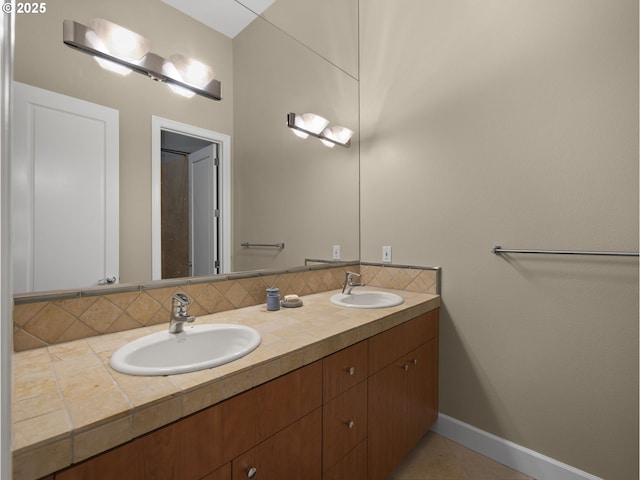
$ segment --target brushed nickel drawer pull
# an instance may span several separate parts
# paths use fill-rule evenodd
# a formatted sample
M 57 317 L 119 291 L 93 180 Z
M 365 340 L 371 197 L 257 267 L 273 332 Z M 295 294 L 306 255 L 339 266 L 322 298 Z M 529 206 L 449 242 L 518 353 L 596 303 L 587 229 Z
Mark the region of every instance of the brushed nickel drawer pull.
M 354 375 L 355 373 L 355 367 L 348 367 L 346 370 L 349 375 Z

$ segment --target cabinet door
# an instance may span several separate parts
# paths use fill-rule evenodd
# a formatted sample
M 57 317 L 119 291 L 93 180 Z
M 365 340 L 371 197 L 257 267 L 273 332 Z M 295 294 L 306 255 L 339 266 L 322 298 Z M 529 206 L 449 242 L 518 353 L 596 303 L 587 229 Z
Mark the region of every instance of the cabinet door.
M 110 479 L 133 480 L 198 480 L 223 465 L 222 456 L 221 421 L 219 407 L 215 406 L 162 428 L 103 454 L 97 456 L 57 474 L 56 478 L 60 480 Z
M 404 369 L 409 367 L 403 361 L 397 361 L 369 377 L 368 384 L 368 449 L 368 480 L 384 480 L 405 455 L 406 435 L 406 389 L 407 373 Z
M 432 340 L 410 352 L 407 357 L 409 368 L 407 372 L 407 442 L 406 447 L 408 452 L 415 445 L 430 428 L 437 418 L 438 403 L 437 390 L 437 374 L 438 370 L 436 341 Z
M 113 479 L 130 480 L 145 479 L 143 459 L 138 443 L 134 441 L 81 463 L 71 467 L 66 470 L 56 473 L 55 478 L 59 480 Z
M 263 479 L 302 480 L 321 480 L 321 464 L 322 412 L 320 407 L 314 411 L 232 461 L 232 480 L 238 480 L 250 478 Z

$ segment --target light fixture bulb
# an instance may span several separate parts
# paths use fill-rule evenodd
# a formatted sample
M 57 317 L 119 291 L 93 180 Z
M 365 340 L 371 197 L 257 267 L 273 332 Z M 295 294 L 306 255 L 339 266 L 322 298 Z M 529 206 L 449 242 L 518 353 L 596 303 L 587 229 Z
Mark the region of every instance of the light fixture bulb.
M 324 130 L 329 123 L 328 120 L 318 115 L 311 113 L 306 113 L 302 115 L 302 125 L 297 125 L 302 128 L 317 135 Z M 296 126 L 298 122 L 299 116 L 296 116 Z
M 169 83 L 167 83 L 168 87 L 175 93 L 184 97 L 189 98 L 193 97 L 196 94 L 193 91 L 181 86 L 175 84 Z
M 133 71 L 129 68 L 124 66 L 117 63 L 100 57 L 94 56 L 94 58 L 99 65 L 104 69 L 111 71 L 120 75 L 125 76 L 131 73 Z
M 325 129 L 321 134 L 321 136 L 329 140 L 342 145 L 347 145 L 349 142 L 353 134 L 353 131 L 345 127 L 339 126 L 335 126 Z
M 144 57 L 150 50 L 150 41 L 144 37 L 132 31 L 104 19 L 98 18 L 90 21 L 90 26 L 99 42 L 96 46 L 101 47 L 97 49 L 117 58 L 131 62 L 137 61 Z M 91 43 L 96 43 L 93 38 Z M 89 31 L 86 36 L 89 37 Z
M 326 146 L 330 148 L 334 148 L 335 147 L 335 143 L 329 141 L 321 138 L 320 141 Z
M 303 139 L 309 138 L 307 137 L 310 136 L 306 133 L 296 129 L 292 129 L 292 132 L 297 136 Z
M 209 66 L 197 60 L 178 54 L 170 56 L 171 63 L 175 66 L 175 71 L 180 75 L 176 79 L 185 83 L 201 88 L 207 85 L 214 77 L 214 73 Z

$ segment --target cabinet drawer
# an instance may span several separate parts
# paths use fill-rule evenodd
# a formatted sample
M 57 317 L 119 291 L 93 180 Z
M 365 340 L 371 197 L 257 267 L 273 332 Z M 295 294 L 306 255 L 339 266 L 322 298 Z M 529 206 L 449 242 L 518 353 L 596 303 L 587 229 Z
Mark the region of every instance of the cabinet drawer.
M 223 402 L 221 405 L 223 418 L 224 460 L 228 461 L 296 421 L 322 404 L 322 362 L 318 361 L 287 374 Z
M 231 477 L 231 464 L 227 463 L 222 467 L 201 479 L 202 480 L 229 480 Z
M 368 374 L 368 342 L 365 340 L 331 355 L 323 360 L 323 402 L 326 402 L 367 378 Z
M 336 464 L 323 474 L 322 480 L 346 480 L 363 479 L 367 478 L 367 443 L 366 440 L 359 444 Z
M 407 322 L 397 326 L 376 335 L 369 339 L 369 365 L 370 375 L 375 373 L 407 353 L 406 343 L 406 339 L 408 335 L 408 327 Z
M 366 438 L 367 434 L 367 382 L 363 381 L 330 401 L 323 406 L 323 471 L 327 470 L 333 466 L 352 449 Z
M 369 373 L 370 375 L 380 370 L 403 356 L 408 352 L 436 337 L 438 332 L 438 309 L 437 309 L 421 315 L 415 318 L 372 337 L 369 340 Z
M 438 309 L 420 315 L 406 323 L 407 343 L 407 351 L 413 350 L 423 344 L 436 337 L 438 329 Z
M 251 449 L 232 461 L 232 480 L 238 480 L 249 478 L 283 480 L 320 480 L 321 476 L 322 451 L 321 446 L 322 412 L 320 408 L 299 420 L 285 429 Z

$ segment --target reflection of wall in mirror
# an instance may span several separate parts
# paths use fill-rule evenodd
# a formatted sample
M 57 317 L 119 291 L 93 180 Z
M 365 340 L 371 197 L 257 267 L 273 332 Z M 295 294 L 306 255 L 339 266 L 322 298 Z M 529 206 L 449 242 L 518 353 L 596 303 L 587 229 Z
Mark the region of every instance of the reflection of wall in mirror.
M 358 81 L 316 55 L 310 55 L 308 49 L 264 22 L 254 22 L 234 39 L 235 110 L 234 115 L 235 150 L 234 157 L 234 233 L 235 243 L 247 242 L 264 243 L 285 242 L 286 248 L 235 248 L 234 267 L 239 270 L 302 265 L 306 258 L 332 259 L 332 245 L 341 244 L 341 257 L 346 260 L 359 259 L 359 150 L 356 133 L 350 148 L 341 147 L 327 148 L 316 138 L 300 139 L 286 125 L 287 112 L 316 113 L 337 124 L 358 130 Z M 250 81 L 259 77 L 265 84 Z
M 266 19 L 295 38 L 300 42 L 353 77 L 358 79 L 358 0 L 278 0 L 265 10 L 261 15 Z M 237 0 L 249 6 L 254 2 L 249 0 Z

